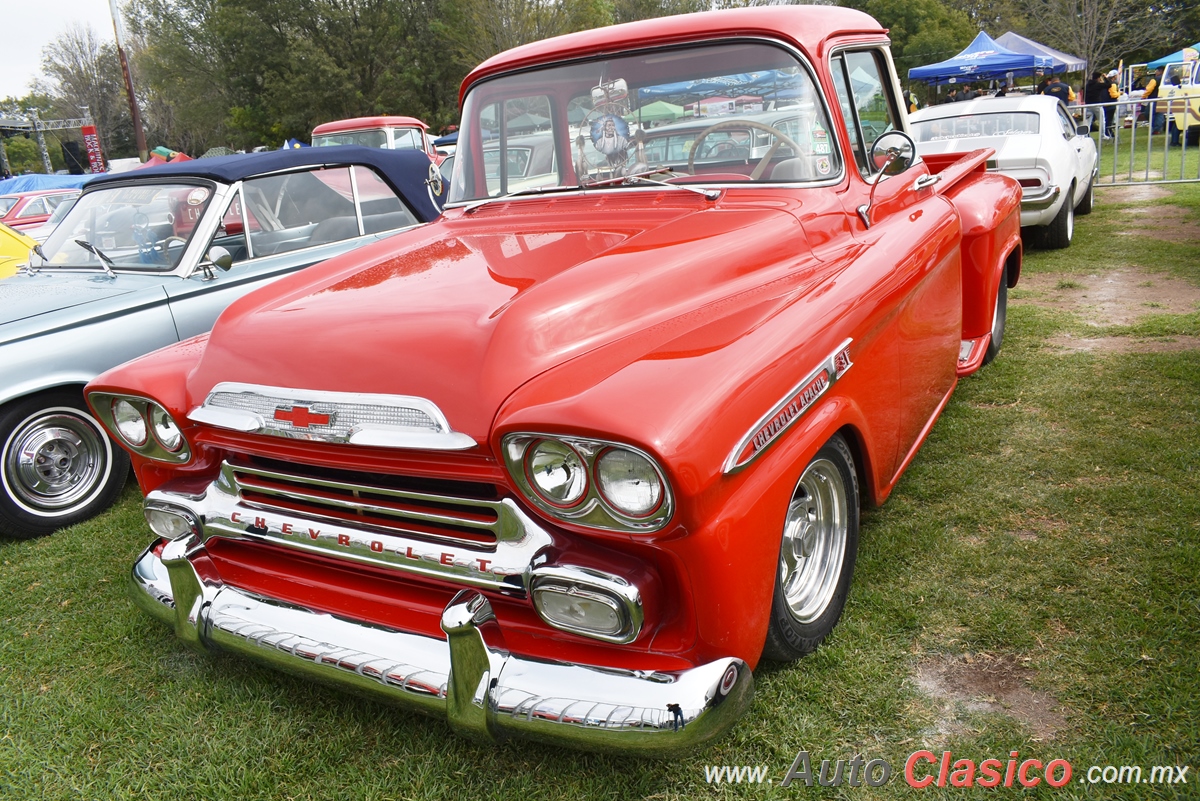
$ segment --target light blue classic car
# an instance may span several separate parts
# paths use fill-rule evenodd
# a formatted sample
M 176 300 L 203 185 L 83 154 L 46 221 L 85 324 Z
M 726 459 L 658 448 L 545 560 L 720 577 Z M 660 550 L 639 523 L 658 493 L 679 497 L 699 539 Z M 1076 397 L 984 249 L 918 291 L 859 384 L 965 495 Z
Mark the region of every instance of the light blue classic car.
M 81 390 L 96 375 L 124 361 L 209 330 L 222 310 L 236 299 L 269 281 L 439 216 L 441 181 L 425 153 L 339 147 L 269 152 L 192 161 L 93 179 L 65 219 L 32 255 L 26 269 L 0 283 L 0 533 L 17 539 L 39 536 L 92 517 L 112 503 L 126 481 L 129 461 L 125 451 L 113 446 L 84 403 Z

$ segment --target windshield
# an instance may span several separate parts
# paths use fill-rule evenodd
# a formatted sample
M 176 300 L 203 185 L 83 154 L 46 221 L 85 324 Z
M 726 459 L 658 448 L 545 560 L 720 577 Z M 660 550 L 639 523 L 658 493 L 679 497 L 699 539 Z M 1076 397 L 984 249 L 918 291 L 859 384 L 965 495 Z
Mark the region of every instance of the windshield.
M 312 147 L 347 145 L 357 145 L 372 148 L 386 148 L 388 144 L 385 131 L 381 129 L 372 129 L 320 135 L 314 135 L 312 139 Z
M 60 202 L 47 221 L 46 225 L 56 225 L 63 219 L 76 202 L 77 198 L 73 197 Z
M 662 180 L 703 183 L 820 181 L 836 177 L 841 169 L 823 104 L 809 71 L 786 49 L 759 42 L 734 42 L 728 44 L 654 50 L 527 71 L 482 82 L 471 89 L 465 100 L 450 200 L 459 202 L 559 186 L 620 185 L 623 177 L 660 174 Z
M 102 267 L 103 257 L 76 242 L 85 242 L 111 260 L 113 269 L 156 271 L 170 271 L 176 267 L 196 226 L 213 198 L 212 187 L 182 183 L 154 183 L 129 186 L 116 186 L 95 190 L 82 195 L 43 245 L 48 267 Z
M 967 138 L 1035 135 L 1039 134 L 1039 115 L 1034 112 L 1006 112 L 967 115 L 918 121 L 909 121 L 914 139 L 918 142 L 932 142 Z

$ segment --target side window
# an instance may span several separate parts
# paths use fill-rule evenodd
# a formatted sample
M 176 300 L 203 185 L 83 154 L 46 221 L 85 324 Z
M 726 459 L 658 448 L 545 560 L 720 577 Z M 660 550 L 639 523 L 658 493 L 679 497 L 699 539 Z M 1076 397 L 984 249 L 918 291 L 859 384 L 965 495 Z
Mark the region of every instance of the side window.
M 1074 120 L 1060 104 L 1057 109 L 1059 120 L 1062 126 L 1064 138 L 1070 140 L 1076 136 L 1076 124 Z
M 393 145 L 393 149 L 413 149 L 424 150 L 424 144 L 419 131 L 413 128 L 395 129 L 392 136 L 394 136 Z
M 44 198 L 37 198 L 29 203 L 17 214 L 17 218 L 24 218 L 48 213 L 47 212 L 46 203 Z
M 224 247 L 231 255 L 235 264 L 249 258 L 246 236 L 245 221 L 243 215 L 241 191 L 239 191 L 230 200 L 217 231 L 205 251 L 205 255 L 214 246 Z
M 867 150 L 880 135 L 897 128 L 898 115 L 894 89 L 881 52 L 876 49 L 842 53 L 831 60 L 834 82 L 842 112 L 860 172 L 866 177 L 875 172 L 868 163 Z
M 266 176 L 249 180 L 243 184 L 243 196 L 246 206 L 252 252 L 255 257 L 272 255 L 313 245 L 355 237 L 359 232 L 349 167 L 326 169 Z
M 353 171 L 363 221 L 364 233 L 369 234 L 392 230 L 417 224 L 418 220 L 401 199 L 383 179 L 370 168 L 356 164 Z

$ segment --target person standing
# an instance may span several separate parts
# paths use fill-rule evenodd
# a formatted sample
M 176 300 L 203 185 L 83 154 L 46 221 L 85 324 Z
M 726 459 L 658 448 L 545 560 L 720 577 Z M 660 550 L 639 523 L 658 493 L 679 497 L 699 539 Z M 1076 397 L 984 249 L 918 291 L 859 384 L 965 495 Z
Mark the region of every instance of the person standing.
M 944 103 L 949 103 L 958 102 L 960 98 L 959 99 L 957 87 L 952 85 L 947 92 L 947 96 Z
M 1043 93 L 1057 98 L 1065 106 L 1069 106 L 1071 99 L 1071 92 L 1068 86 L 1062 83 L 1057 75 L 1050 75 L 1048 83 Z
M 1084 88 L 1084 102 L 1087 107 L 1085 111 L 1085 124 L 1089 126 L 1089 131 L 1100 128 L 1103 135 L 1107 136 L 1108 122 L 1104 113 L 1108 109 L 1096 108 L 1102 104 L 1109 102 L 1109 85 L 1104 75 L 1099 71 L 1094 71 Z
M 1145 85 L 1145 92 L 1142 100 L 1154 101 L 1158 96 L 1164 71 L 1164 67 L 1159 67 Z M 1152 134 L 1162 133 L 1165 123 L 1165 114 L 1158 110 L 1156 102 L 1149 102 L 1149 119 Z

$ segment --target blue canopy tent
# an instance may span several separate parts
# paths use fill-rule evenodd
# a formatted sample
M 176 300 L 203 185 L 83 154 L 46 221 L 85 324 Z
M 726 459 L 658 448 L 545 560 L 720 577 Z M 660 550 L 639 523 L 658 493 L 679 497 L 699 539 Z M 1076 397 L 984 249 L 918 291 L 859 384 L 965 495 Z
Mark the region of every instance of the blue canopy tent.
M 950 84 L 964 82 L 984 81 L 1012 76 L 1032 75 L 1039 70 L 1045 72 L 1051 70 L 1052 62 L 1048 57 L 1011 51 L 1001 46 L 982 30 L 969 46 L 951 59 L 909 70 L 909 79 L 922 81 L 931 84 Z
M 1042 56 L 1052 59 L 1052 67 L 1045 71 L 1054 73 L 1086 71 L 1087 65 L 1086 59 L 1067 54 L 1020 35 L 1010 30 L 995 40 L 997 44 L 1013 52 Z
M 1159 67 L 1164 67 L 1169 64 L 1176 63 L 1184 61 L 1185 50 L 1196 50 L 1200 51 L 1200 42 L 1193 44 L 1188 48 L 1185 48 L 1146 64 L 1146 68 L 1151 71 L 1155 70 Z
M 95 176 L 90 174 L 78 175 L 58 175 L 30 174 L 17 176 L 0 181 L 0 194 L 6 194 L 53 189 L 73 189 L 80 188 Z

